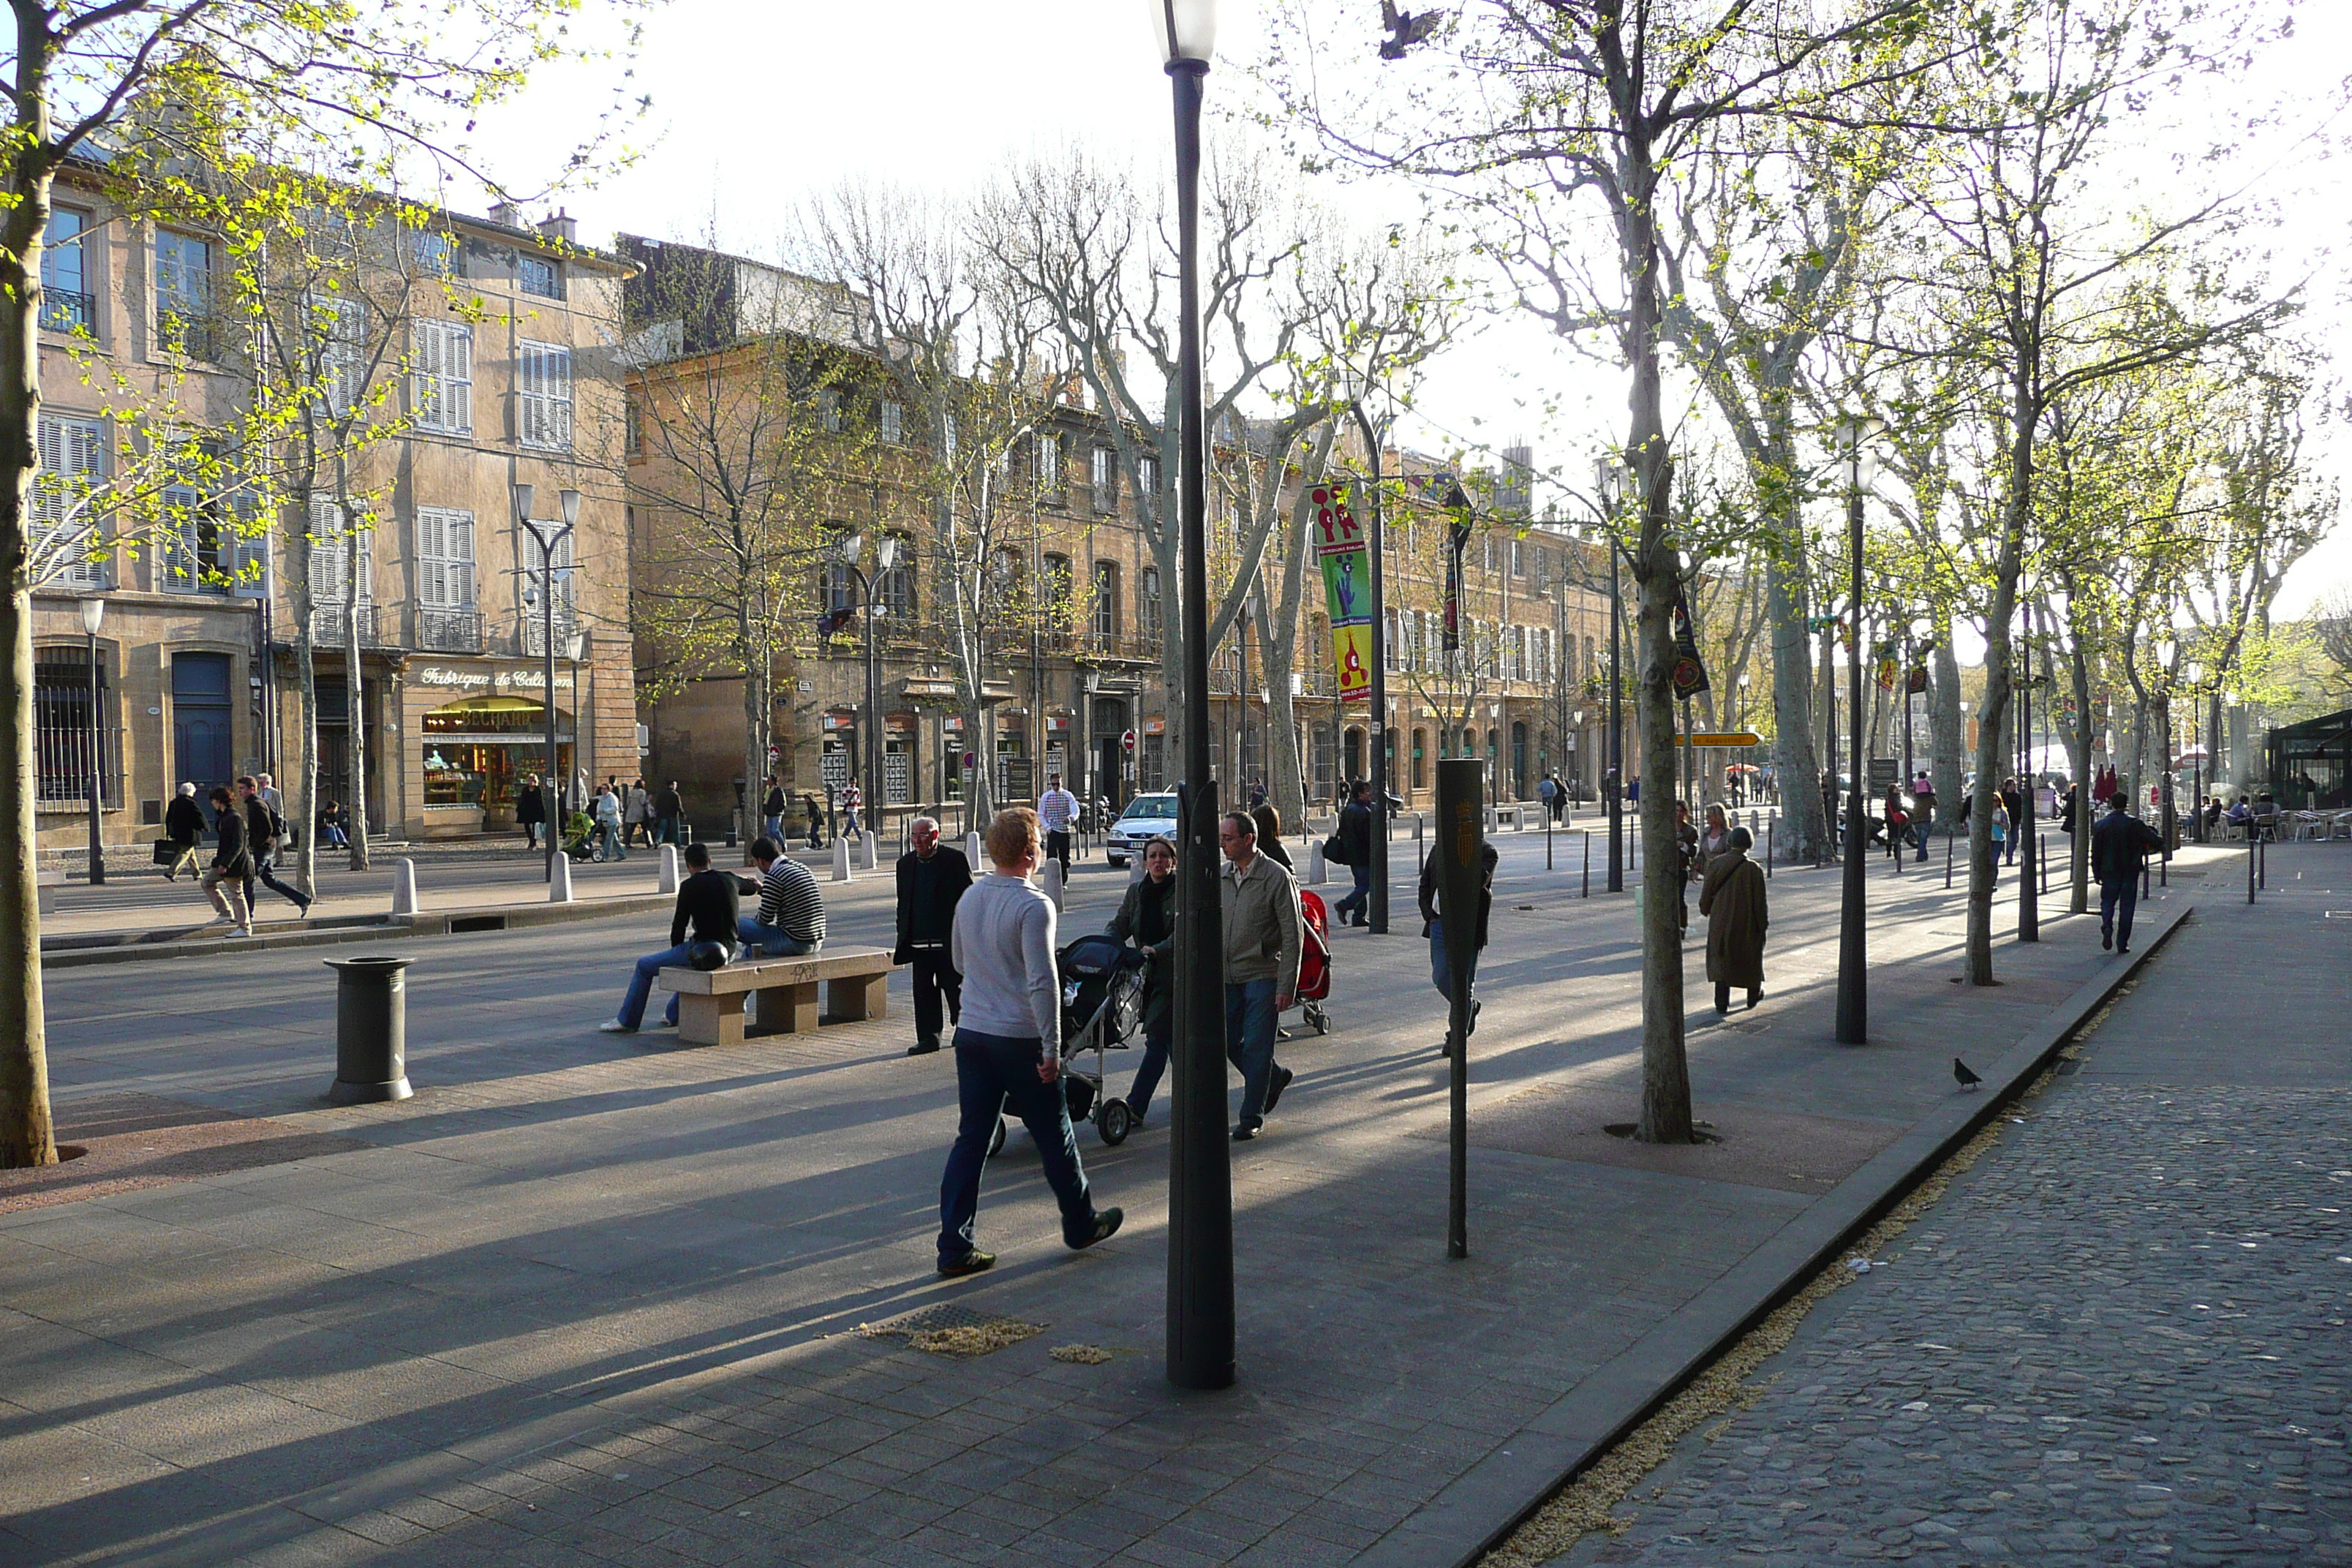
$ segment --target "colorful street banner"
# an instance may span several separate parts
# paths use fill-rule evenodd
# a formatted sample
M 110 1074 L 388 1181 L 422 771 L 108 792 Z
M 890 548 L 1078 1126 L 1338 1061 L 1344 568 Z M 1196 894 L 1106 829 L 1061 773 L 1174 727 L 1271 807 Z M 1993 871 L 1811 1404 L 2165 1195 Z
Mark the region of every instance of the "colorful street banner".
M 1672 675 L 1672 687 L 1676 699 L 1687 700 L 1710 689 L 1711 686 L 1698 649 L 1685 596 L 1678 588 L 1673 609 L 1672 620 L 1675 656 Z
M 1908 674 L 1906 685 L 1906 695 L 1923 693 L 1928 689 L 1928 668 L 1923 663 L 1913 665 Z
M 1877 662 L 1876 683 L 1884 690 L 1891 692 L 1895 689 L 1898 670 L 1898 659 L 1895 654 L 1886 653 L 1880 656 Z
M 1345 487 L 1333 482 L 1316 486 L 1309 497 L 1315 510 L 1313 542 L 1321 564 L 1339 700 L 1343 702 L 1369 699 L 1371 679 L 1371 598 L 1366 536 L 1348 503 Z

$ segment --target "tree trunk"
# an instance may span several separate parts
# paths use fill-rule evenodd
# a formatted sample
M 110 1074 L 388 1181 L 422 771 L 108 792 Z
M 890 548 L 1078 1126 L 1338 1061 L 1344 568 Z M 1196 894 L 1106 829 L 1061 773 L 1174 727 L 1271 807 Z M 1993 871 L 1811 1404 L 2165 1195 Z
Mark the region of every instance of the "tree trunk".
M 344 514 L 344 556 L 347 571 L 344 636 L 347 772 L 352 800 L 345 804 L 350 816 L 348 868 L 360 872 L 370 869 L 368 848 L 370 828 L 366 797 L 367 753 L 364 738 L 364 687 L 358 610 L 362 601 L 360 592 L 361 562 L 360 534 L 347 510 Z M 309 845 L 315 837 L 316 812 L 297 820 L 304 826 L 301 841 Z M 306 879 L 302 889 L 315 897 L 315 890 Z
M 2075 829 L 2069 847 L 2070 913 L 2087 913 L 2090 832 L 2096 810 L 2090 797 L 2089 781 L 2093 739 L 2089 668 L 2083 630 L 2078 626 L 2071 637 L 2070 671 L 2077 720 L 2069 737 L 2071 766 L 2075 790 Z
M 1969 879 L 1966 926 L 1967 980 L 1972 985 L 1993 985 L 1990 908 L 1997 869 L 1990 857 L 1991 808 L 2001 778 L 2007 775 L 2009 704 L 2012 682 L 2011 626 L 2032 495 L 2034 433 L 2040 415 L 2021 375 L 2016 384 L 2011 417 L 2008 491 L 2003 509 L 2003 532 L 1995 569 L 1994 590 L 1986 625 L 1985 687 L 1980 715 L 1973 807 L 1969 827 Z M 2021 825 L 2012 823 L 2009 831 L 2021 832 Z
M 1811 636 L 1806 626 L 1808 602 L 1801 565 L 1776 551 L 1767 559 L 1767 590 L 1772 637 L 1772 698 L 1776 717 L 1773 756 L 1780 797 L 1780 837 L 1787 861 L 1792 864 L 1812 858 L 1827 832 L 1817 784 L 1822 770 L 1811 731 L 1814 703 Z M 1801 549 L 1801 537 L 1793 529 L 1783 533 L 1791 549 Z
M 1935 653 L 1929 706 L 1930 719 L 1931 775 L 1944 827 L 1957 829 L 1964 769 L 1965 731 L 1959 668 L 1952 640 L 1951 617 L 1947 614 Z

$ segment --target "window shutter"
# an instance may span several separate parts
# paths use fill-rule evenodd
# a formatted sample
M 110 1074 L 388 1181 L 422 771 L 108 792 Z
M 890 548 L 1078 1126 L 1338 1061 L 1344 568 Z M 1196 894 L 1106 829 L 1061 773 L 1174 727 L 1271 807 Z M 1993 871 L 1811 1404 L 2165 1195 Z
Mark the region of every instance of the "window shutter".
M 442 328 L 444 394 L 447 417 L 446 428 L 457 431 L 469 431 L 472 427 L 471 405 L 471 328 L 458 323 L 445 323 Z
M 413 363 L 412 394 L 413 413 L 420 425 L 432 429 L 445 426 L 442 339 L 437 322 L 420 320 L 412 322 L 412 347 Z
M 442 608 L 447 604 L 444 560 L 445 524 L 441 513 L 421 510 L 416 513 L 415 523 L 419 603 L 426 608 Z
M 475 605 L 473 520 L 471 513 L 451 513 L 446 520 L 448 567 L 447 602 L 454 607 L 469 610 Z

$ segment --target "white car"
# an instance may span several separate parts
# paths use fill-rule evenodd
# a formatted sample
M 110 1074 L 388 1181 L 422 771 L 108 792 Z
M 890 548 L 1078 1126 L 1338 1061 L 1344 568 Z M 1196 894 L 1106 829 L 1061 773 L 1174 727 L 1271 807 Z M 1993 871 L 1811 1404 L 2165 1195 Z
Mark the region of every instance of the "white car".
M 1132 799 L 1109 830 L 1106 846 L 1106 857 L 1112 867 L 1125 868 L 1130 855 L 1139 855 L 1144 845 L 1153 837 L 1175 837 L 1178 826 L 1178 797 L 1173 792 L 1139 795 Z

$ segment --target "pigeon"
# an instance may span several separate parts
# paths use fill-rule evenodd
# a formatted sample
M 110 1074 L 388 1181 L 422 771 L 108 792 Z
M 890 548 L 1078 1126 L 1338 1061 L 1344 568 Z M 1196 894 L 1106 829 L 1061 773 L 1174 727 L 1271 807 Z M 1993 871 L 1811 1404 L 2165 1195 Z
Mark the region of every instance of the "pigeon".
M 1426 40 L 1444 19 L 1444 13 L 1427 12 L 1416 14 L 1399 12 L 1394 0 L 1382 0 L 1382 27 L 1392 36 L 1381 42 L 1378 52 L 1381 58 L 1390 60 L 1402 59 L 1412 46 Z
M 1963 1090 L 1974 1090 L 1981 1081 L 1979 1075 L 1972 1070 L 1959 1058 L 1955 1057 L 1953 1060 L 1953 1076 Z

